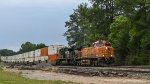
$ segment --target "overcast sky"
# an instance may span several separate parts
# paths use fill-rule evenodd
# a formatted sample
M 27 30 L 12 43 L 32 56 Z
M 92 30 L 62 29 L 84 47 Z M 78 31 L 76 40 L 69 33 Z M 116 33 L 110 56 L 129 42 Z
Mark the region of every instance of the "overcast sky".
M 0 0 L 0 45 L 0 49 L 6 48 L 8 49 L 12 49 L 16 51 L 19 49 L 21 44 L 27 41 L 29 41 L 33 43 L 44 43 L 48 45 L 54 44 L 58 44 L 67 45 L 67 42 L 65 37 L 63 37 L 63 33 L 68 29 L 66 28 L 65 27 L 65 21 L 69 20 L 69 15 L 73 13 L 73 9 L 76 9 L 79 4 L 83 2 L 88 2 L 88 0 Z

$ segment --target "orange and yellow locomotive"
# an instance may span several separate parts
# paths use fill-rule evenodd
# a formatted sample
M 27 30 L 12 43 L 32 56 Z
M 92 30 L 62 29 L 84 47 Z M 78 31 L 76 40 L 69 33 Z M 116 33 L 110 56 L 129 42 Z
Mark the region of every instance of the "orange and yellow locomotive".
M 92 47 L 84 48 L 80 51 L 81 55 L 80 54 L 81 59 L 83 59 L 85 61 L 84 59 L 86 59 L 86 61 L 89 61 L 89 64 L 94 65 L 105 65 L 103 64 L 107 65 L 106 64 L 108 65 L 113 63 L 114 61 L 114 49 L 112 47 L 111 43 L 106 41 L 96 41 L 98 42 L 94 42 Z

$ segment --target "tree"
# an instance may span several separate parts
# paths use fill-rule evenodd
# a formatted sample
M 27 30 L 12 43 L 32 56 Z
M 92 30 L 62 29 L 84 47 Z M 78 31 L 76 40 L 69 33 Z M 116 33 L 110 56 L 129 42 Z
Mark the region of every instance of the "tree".
M 130 38 L 129 41 L 128 45 L 129 51 L 128 60 L 129 64 L 148 64 L 148 61 L 145 61 L 145 59 L 149 59 L 148 56 L 147 57 L 149 51 L 146 47 L 146 46 L 148 47 L 149 42 L 147 41 L 149 36 L 148 34 L 150 30 L 150 24 L 149 26 L 150 22 L 149 18 L 150 12 L 150 0 L 115 0 L 117 1 L 117 5 L 119 9 L 120 12 L 121 10 L 123 15 L 129 18 L 130 18 L 131 21 L 133 26 L 130 30 L 129 33 Z M 147 52 L 147 55 L 146 54 Z
M 107 40 L 108 38 L 108 34 L 110 33 L 109 29 L 110 25 L 113 21 L 115 16 L 115 13 L 114 0 L 90 0 L 92 5 L 92 6 L 89 7 L 86 3 L 84 5 L 83 3 L 79 5 L 77 9 L 76 9 L 72 15 L 70 15 L 70 20 L 66 22 L 66 27 L 68 27 L 68 29 L 65 35 L 67 38 L 68 44 L 71 46 L 88 46 L 90 42 L 91 43 L 97 40 Z
M 87 4 L 82 4 L 77 7 L 79 8 L 73 11 L 75 12 L 71 15 L 70 16 L 70 20 L 66 22 L 66 25 L 64 26 L 68 27 L 68 29 L 65 33 L 64 35 L 67 37 L 68 44 L 71 46 L 74 46 L 79 47 L 85 45 L 84 42 L 85 42 L 85 38 L 88 32 L 84 29 L 87 27 L 89 27 L 87 18 L 86 18 L 88 15 L 87 16 L 88 12 Z
M 0 55 L 3 56 L 11 56 L 15 54 L 16 54 L 16 52 L 12 50 L 5 49 L 1 49 L 0 51 Z
M 127 47 L 129 39 L 129 30 L 131 27 L 131 23 L 129 19 L 123 16 L 118 16 L 120 17 L 117 17 L 115 21 L 111 24 L 110 29 L 111 33 L 109 34 L 109 38 L 113 45 L 113 46 L 116 50 L 116 60 L 117 64 L 125 64 L 126 59 L 125 61 L 127 54 L 128 56 L 128 47 Z
M 48 47 L 43 43 L 38 44 L 36 45 L 36 49 L 40 49 L 46 47 Z
M 46 47 L 47 47 L 44 43 L 36 44 L 30 42 L 26 42 L 22 44 L 20 50 L 19 49 L 18 53 L 23 53 L 36 50 L 36 49 L 40 49 Z
M 36 44 L 34 44 L 30 42 L 27 42 L 22 44 L 20 49 L 19 52 L 19 53 L 23 53 L 35 50 L 36 48 Z

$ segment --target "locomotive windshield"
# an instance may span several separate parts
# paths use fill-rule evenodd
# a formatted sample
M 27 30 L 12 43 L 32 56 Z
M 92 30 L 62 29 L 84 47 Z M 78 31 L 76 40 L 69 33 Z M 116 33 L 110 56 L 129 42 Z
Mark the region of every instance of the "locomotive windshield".
M 102 44 L 97 44 L 97 47 L 102 47 L 104 45 Z
M 111 46 L 111 44 L 105 44 L 105 46 Z

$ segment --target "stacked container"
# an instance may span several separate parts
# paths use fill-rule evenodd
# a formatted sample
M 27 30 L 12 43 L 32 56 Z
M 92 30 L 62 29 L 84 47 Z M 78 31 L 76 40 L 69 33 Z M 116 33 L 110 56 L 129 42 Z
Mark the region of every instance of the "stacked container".
M 50 55 L 59 54 L 59 50 L 65 46 L 62 45 L 52 45 L 48 47 L 48 55 Z
M 48 60 L 48 47 L 43 48 L 41 50 L 40 57 L 38 57 L 39 60 L 44 62 L 44 61 Z
M 48 56 L 48 47 L 44 47 L 46 48 L 42 48 L 41 51 L 41 55 L 39 56 Z
M 48 61 L 46 60 L 54 61 L 58 59 L 59 55 L 59 50 L 65 46 L 59 45 L 51 45 L 51 46 L 40 49 L 37 49 L 37 50 L 24 53 L 16 55 L 4 57 L 2 55 L 1 60 L 7 62 L 24 63 L 31 62 Z
M 41 49 L 37 49 L 36 51 L 35 49 L 35 57 L 37 57 L 41 55 Z
M 34 51 L 30 51 L 29 53 L 28 51 L 29 57 L 30 58 L 34 58 L 35 54 L 35 52 Z
M 49 59 L 52 63 L 52 61 L 56 61 L 59 57 L 59 50 L 65 46 L 62 45 L 52 45 L 48 47 L 48 61 Z
M 34 51 L 30 51 L 29 53 L 28 51 L 28 56 L 29 54 L 28 58 L 28 62 L 31 62 L 29 63 L 34 62 L 35 52 Z
M 7 61 L 7 57 L 1 56 L 1 61 L 7 62 L 5 61 Z

